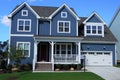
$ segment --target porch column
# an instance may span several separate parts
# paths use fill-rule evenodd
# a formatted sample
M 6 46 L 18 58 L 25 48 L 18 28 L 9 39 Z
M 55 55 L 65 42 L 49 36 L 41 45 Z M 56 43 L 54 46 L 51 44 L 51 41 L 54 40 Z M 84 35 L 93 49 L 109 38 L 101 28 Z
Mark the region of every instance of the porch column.
M 51 46 L 51 58 L 52 66 L 52 70 L 54 70 L 54 44 L 56 44 L 52 41 L 53 42 L 49 42 Z
M 78 47 L 78 60 L 79 58 L 78 62 L 81 63 L 81 43 L 79 42 L 76 43 Z
M 37 60 L 37 44 L 40 42 L 35 41 L 34 44 L 34 51 L 33 64 L 33 72 L 35 69 L 35 64 Z

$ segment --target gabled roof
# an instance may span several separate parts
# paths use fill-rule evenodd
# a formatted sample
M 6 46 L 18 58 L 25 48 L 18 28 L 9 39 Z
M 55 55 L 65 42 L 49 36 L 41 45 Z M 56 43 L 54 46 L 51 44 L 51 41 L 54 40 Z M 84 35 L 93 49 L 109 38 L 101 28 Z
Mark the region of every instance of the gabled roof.
M 49 16 L 50 19 L 60 10 L 64 7 L 70 11 L 73 15 L 74 16 L 75 16 L 77 20 L 80 20 L 78 16 L 77 16 L 73 10 L 71 10 L 65 3 L 62 5 L 54 12 Z
M 40 17 L 29 5 L 25 2 L 23 2 L 20 6 L 16 7 L 8 16 L 10 18 L 18 11 L 23 7 L 26 6 L 35 14 L 37 18 L 41 18 Z
M 109 29 L 110 28 L 112 24 L 117 17 L 120 11 L 120 6 L 114 15 L 109 25 Z
M 95 11 L 83 22 L 84 24 L 88 21 L 94 16 L 95 16 L 104 24 L 106 23 L 104 21 Z

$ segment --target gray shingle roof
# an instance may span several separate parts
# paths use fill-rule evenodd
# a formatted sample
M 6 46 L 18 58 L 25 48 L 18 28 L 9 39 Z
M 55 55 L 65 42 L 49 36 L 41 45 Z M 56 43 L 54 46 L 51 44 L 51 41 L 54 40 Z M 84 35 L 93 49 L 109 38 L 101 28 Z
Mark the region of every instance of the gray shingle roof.
M 55 11 L 60 7 L 55 7 L 43 6 L 31 6 L 32 9 L 41 17 L 48 17 Z M 75 13 L 76 14 L 73 8 L 69 8 Z
M 58 9 L 58 7 L 52 7 L 40 6 L 31 6 L 34 11 L 41 17 L 49 17 L 54 11 Z

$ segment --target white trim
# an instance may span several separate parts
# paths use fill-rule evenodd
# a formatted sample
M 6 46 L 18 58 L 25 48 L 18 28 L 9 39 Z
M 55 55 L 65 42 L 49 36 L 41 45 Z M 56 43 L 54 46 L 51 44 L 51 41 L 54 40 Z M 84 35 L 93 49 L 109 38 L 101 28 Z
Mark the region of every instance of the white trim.
M 115 65 L 117 65 L 117 54 L 116 51 L 117 53 L 116 45 L 115 43 Z
M 89 36 L 93 35 L 96 36 L 100 36 L 104 37 L 104 25 L 101 23 L 89 23 L 91 22 L 87 23 L 84 25 L 84 36 Z M 92 30 L 92 26 L 96 26 L 96 33 L 93 33 Z M 101 26 L 102 30 L 101 34 L 98 33 L 98 26 Z M 90 33 L 87 33 L 87 26 L 90 26 Z
M 93 51 L 95 50 L 91 51 L 93 50 L 89 51 L 85 50 L 86 51 L 80 51 L 83 52 L 96 52 L 94 53 L 99 52 L 105 52 L 103 53 L 107 52 L 112 53 L 112 51 Z
M 36 35 L 39 35 L 39 29 L 38 31 L 39 27 L 38 29 L 39 25 L 38 27 L 39 21 L 37 18 L 37 30 L 36 28 L 37 32 L 36 30 Z
M 10 18 L 18 11 L 25 5 L 35 14 L 37 18 L 41 18 L 40 17 L 29 5 L 25 2 L 23 3 L 18 7 L 9 14 L 8 17 Z
M 31 34 L 10 34 L 10 36 L 14 36 L 25 37 L 33 37 L 35 35 Z
M 8 47 L 9 47 L 8 51 L 10 52 L 11 40 L 11 35 L 10 37 L 11 31 L 11 25 L 12 23 L 10 18 L 10 22 L 9 31 L 9 43 Z M 10 57 L 8 53 L 8 63 L 9 65 L 10 63 L 10 58 L 9 57 Z
M 49 42 L 51 46 L 51 57 L 52 67 L 53 72 L 54 70 L 54 44 L 56 44 L 52 41 L 53 42 Z
M 50 34 L 51 36 L 51 32 L 52 24 L 52 20 L 50 20 Z
M 31 19 L 17 19 L 17 32 L 31 32 L 31 21 L 32 23 Z M 23 25 L 23 30 L 19 30 L 19 21 L 23 21 L 24 22 Z M 25 30 L 25 22 L 28 21 L 30 22 L 29 26 L 29 30 Z
M 17 44 L 16 48 L 17 48 L 19 43 L 22 43 L 24 48 L 24 44 L 27 43 L 29 44 L 29 49 L 28 52 L 29 50 L 28 54 L 29 52 L 28 56 L 24 56 L 26 57 L 30 57 L 30 56 L 31 44 L 30 42 L 19 42 L 18 40 Z M 23 52 L 23 54 L 24 54 L 24 53 Z
M 78 36 L 78 21 L 76 19 L 76 36 Z
M 71 33 L 71 21 L 57 21 L 57 33 Z M 60 32 L 59 29 L 59 23 L 62 22 L 63 24 L 63 32 Z M 69 23 L 69 32 L 65 32 L 65 23 Z
M 83 24 L 87 23 L 88 20 L 94 15 L 95 15 L 101 20 L 103 24 L 106 24 L 102 18 L 94 11 L 83 23 L 85 23 Z
M 69 10 L 73 15 L 73 17 L 74 15 L 76 19 L 79 20 L 81 19 L 68 7 L 64 2 L 64 4 L 60 6 L 57 10 L 50 15 L 49 17 L 51 20 L 53 16 L 65 6 L 65 8 Z
M 67 18 L 67 12 L 61 12 L 61 18 Z M 66 16 L 63 16 L 64 13 Z
M 28 10 L 22 10 L 21 15 L 24 16 L 28 16 Z M 25 11 L 26 14 L 24 14 Z
M 109 41 L 82 41 L 82 43 L 100 43 L 104 44 L 102 43 L 107 44 L 113 44 L 114 43 L 115 44 L 117 42 Z

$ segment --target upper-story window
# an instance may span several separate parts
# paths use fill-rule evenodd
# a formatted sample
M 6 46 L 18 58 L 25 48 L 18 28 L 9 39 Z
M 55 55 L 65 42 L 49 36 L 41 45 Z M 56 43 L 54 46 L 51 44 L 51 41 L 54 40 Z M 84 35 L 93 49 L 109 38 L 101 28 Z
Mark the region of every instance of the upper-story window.
M 31 19 L 18 19 L 17 30 L 17 31 L 26 32 L 30 32 L 31 30 Z
M 70 33 L 70 21 L 58 21 L 58 28 L 57 26 L 58 30 L 58 33 Z
M 17 46 L 19 50 L 22 50 L 22 53 L 25 57 L 29 57 L 30 55 L 30 42 L 17 42 Z
M 99 23 L 87 23 L 85 26 L 85 36 L 89 36 L 94 35 L 95 36 L 99 35 L 100 36 L 104 36 L 104 28 L 103 24 Z
M 61 18 L 67 18 L 67 12 L 61 12 Z
M 28 10 L 22 10 L 22 16 L 28 16 Z

